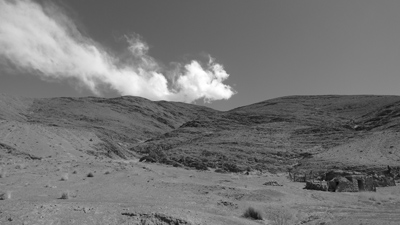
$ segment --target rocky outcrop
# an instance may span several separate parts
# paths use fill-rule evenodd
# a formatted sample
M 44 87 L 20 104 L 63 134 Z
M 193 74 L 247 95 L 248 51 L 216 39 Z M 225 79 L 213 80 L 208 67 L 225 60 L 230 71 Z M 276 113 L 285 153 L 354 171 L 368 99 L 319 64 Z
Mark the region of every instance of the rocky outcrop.
M 182 219 L 177 218 L 160 213 L 133 213 L 125 212 L 120 214 L 130 217 L 130 223 L 128 224 L 136 225 L 140 225 L 144 224 L 149 225 L 191 225 L 193 224 L 189 222 Z
M 280 184 L 276 181 L 268 181 L 266 182 L 262 185 L 269 186 L 284 186 Z

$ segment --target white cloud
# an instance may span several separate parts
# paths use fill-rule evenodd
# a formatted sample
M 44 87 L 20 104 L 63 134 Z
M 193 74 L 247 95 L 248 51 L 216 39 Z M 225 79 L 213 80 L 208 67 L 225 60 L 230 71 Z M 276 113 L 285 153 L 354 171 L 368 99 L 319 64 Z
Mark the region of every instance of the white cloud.
M 169 100 L 191 102 L 203 98 L 207 101 L 229 99 L 234 93 L 233 88 L 222 83 L 229 77 L 222 65 L 218 64 L 211 58 L 207 65 L 203 66 L 198 62 L 194 61 L 170 71 L 163 71 L 156 61 L 148 53 L 149 46 L 138 37 L 126 37 L 129 51 L 132 55 L 130 62 L 121 63 L 121 60 L 105 51 L 101 46 L 88 37 L 83 36 L 78 30 L 75 24 L 58 9 L 49 5 L 44 6 L 28 0 L 20 0 L 16 1 L 0 0 L 0 60 L 10 62 L 20 69 L 38 75 L 43 79 L 61 80 L 66 79 L 74 79 L 97 95 L 101 95 L 106 87 L 116 91 L 123 95 L 131 95 L 140 96 L 154 100 Z M 172 73 L 171 78 L 167 79 L 165 74 Z

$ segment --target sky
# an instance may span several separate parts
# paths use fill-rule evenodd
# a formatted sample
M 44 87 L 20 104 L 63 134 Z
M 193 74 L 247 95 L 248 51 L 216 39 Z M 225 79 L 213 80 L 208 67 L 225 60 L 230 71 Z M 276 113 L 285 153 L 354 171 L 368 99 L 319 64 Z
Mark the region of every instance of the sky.
M 150 0 L 142 1 L 120 0 L 116 1 L 100 0 L 17 1 L 9 0 L 0 0 L 0 93 L 31 97 L 86 96 L 116 97 L 122 95 L 140 96 L 153 100 L 180 101 L 202 105 L 221 110 L 226 110 L 278 97 L 293 95 L 320 95 L 331 94 L 348 95 L 359 94 L 400 95 L 400 1 L 394 0 L 337 0 L 333 1 L 315 0 L 254 0 L 250 1 L 236 0 L 206 0 L 198 1 L 176 0 L 162 1 Z

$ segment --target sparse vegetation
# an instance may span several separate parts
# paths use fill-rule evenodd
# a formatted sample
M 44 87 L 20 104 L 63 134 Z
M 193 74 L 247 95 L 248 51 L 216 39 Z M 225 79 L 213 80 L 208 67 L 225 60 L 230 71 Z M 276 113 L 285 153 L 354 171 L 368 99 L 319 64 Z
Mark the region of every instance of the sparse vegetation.
M 263 220 L 263 218 L 261 212 L 258 211 L 252 207 L 250 207 L 244 212 L 243 217 L 246 218 L 247 218 L 255 220 Z
M 62 191 L 60 199 L 69 199 L 70 198 L 70 194 L 68 190 L 67 190 L 63 192 Z
M 242 172 L 244 169 L 238 167 L 237 164 L 230 162 L 225 163 L 223 164 L 223 168 L 227 171 L 236 173 L 238 172 Z
M 291 213 L 284 209 L 277 209 L 279 210 L 274 210 L 274 211 L 269 213 L 269 218 L 272 222 L 272 225 L 289 225 L 289 223 L 292 217 Z
M 398 202 L 400 201 L 400 197 L 396 195 L 392 194 L 385 194 L 374 192 L 362 192 L 358 194 L 359 201 L 370 201 L 374 202 L 378 204 L 388 202 Z
M 64 204 L 48 205 L 48 193 L 63 202 L 68 202 L 80 193 L 79 202 L 71 206 L 71 210 L 88 212 L 86 205 L 98 205 L 103 208 L 121 205 L 121 208 L 101 211 L 105 213 L 131 213 L 130 218 L 138 214 L 137 209 L 125 207 L 125 202 L 132 199 L 144 207 L 153 207 L 155 199 L 160 202 L 168 202 L 169 206 L 189 207 L 192 215 L 204 209 L 204 201 L 196 197 L 217 198 L 207 202 L 211 208 L 219 207 L 210 220 L 210 224 L 234 213 L 247 223 L 277 225 L 300 224 L 298 220 L 307 221 L 303 224 L 321 224 L 349 217 L 344 211 L 356 212 L 351 220 L 371 218 L 385 210 L 385 220 L 370 222 L 376 224 L 385 224 L 387 214 L 395 220 L 399 212 L 395 205 L 400 202 L 397 187 L 381 189 L 376 193 L 317 193 L 300 189 L 300 184 L 285 181 L 280 172 L 290 170 L 293 176 L 297 171 L 305 176 L 306 171 L 322 170 L 323 174 L 313 173 L 312 177 L 319 181 L 326 177 L 326 171 L 331 168 L 341 169 L 361 166 L 367 171 L 371 165 L 397 161 L 399 145 L 400 97 L 386 102 L 371 96 L 367 103 L 359 97 L 323 97 L 297 97 L 276 99 L 228 111 L 221 114 L 217 111 L 209 110 L 181 103 L 175 108 L 174 103 L 162 102 L 162 108 L 155 102 L 127 97 L 112 99 L 101 99 L 97 98 L 38 100 L 33 103 L 26 126 L 22 120 L 16 124 L 30 132 L 25 146 L 35 145 L 30 154 L 41 153 L 42 143 L 51 143 L 52 158 L 38 161 L 14 148 L 1 151 L 1 162 L 0 177 L 8 177 L 0 180 L 0 199 L 13 201 L 0 202 L 1 210 L 0 221 L 5 221 L 15 207 L 7 207 L 8 202 L 33 200 L 48 209 L 65 209 Z M 217 172 L 249 172 L 249 177 L 242 174 L 217 174 L 210 172 L 187 171 L 159 165 L 147 165 L 135 161 L 142 156 L 141 161 L 154 162 L 200 170 L 213 168 Z M 54 145 L 61 137 L 80 150 L 75 159 L 66 161 L 65 153 Z M 58 128 L 47 130 L 47 126 L 29 129 L 33 126 L 57 123 Z M 379 114 L 384 105 L 393 108 L 393 114 Z M 93 189 L 93 182 L 106 188 L 99 189 L 86 198 L 86 194 Z M 364 127 L 361 132 L 355 132 L 353 118 Z M 22 134 L 10 131 L 16 138 L 9 141 L 17 145 Z M 336 104 L 353 107 L 337 111 Z M 21 204 L 21 210 L 28 210 L 33 204 Z M 262 184 L 272 186 L 284 184 L 285 188 L 259 186 Z M 0 123 L 6 134 L 9 124 Z M 240 208 L 250 201 L 253 207 Z M 70 127 L 77 127 L 77 132 L 70 132 Z M 199 213 L 199 220 L 209 215 Z M 81 145 L 73 145 L 80 138 Z M 89 137 L 93 137 L 93 142 L 88 144 Z M 37 145 L 33 143 L 36 138 L 40 141 Z M 17 190 L 7 194 L 5 190 Z M 68 173 L 75 174 L 68 179 Z M 110 155 L 108 160 L 102 158 Z M 109 204 L 110 199 L 116 203 Z M 384 146 L 391 145 L 389 150 Z

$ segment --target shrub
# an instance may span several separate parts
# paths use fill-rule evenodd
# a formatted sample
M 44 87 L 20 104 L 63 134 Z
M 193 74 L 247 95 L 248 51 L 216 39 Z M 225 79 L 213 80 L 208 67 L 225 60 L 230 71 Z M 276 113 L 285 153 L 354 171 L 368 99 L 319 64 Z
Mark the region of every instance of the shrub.
M 235 173 L 242 172 L 243 170 L 238 167 L 235 163 L 231 162 L 226 162 L 228 163 L 224 163 L 222 166 L 222 168 L 226 170 L 227 171 Z
M 244 212 L 243 217 L 246 218 L 247 218 L 255 220 L 263 220 L 262 215 L 259 211 L 256 210 L 252 207 L 250 207 Z
M 69 191 L 67 189 L 66 191 L 62 192 L 60 199 L 69 199 L 70 197 Z
M 218 168 L 214 171 L 217 173 L 226 173 L 226 171 L 220 168 Z
M 158 147 L 157 148 L 151 149 L 148 150 L 148 156 L 150 160 L 150 158 L 154 160 L 156 161 L 154 162 L 161 162 L 166 159 L 167 159 L 167 157 L 165 153 L 162 149 L 163 148 Z
M 87 177 L 94 177 L 94 174 L 91 172 L 90 171 L 87 175 Z

